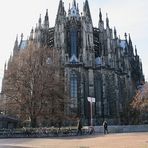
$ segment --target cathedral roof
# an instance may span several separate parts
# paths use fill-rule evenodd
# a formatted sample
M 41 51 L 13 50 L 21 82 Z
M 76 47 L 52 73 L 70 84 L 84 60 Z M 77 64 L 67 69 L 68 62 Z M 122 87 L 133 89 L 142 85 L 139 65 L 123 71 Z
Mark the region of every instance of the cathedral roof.
M 71 17 L 75 17 L 79 18 L 80 14 L 79 16 L 79 12 L 78 3 L 76 7 L 76 1 L 74 0 L 73 1 L 71 9 L 69 6 L 69 16 Z
M 20 44 L 20 50 L 26 49 L 27 47 L 27 40 L 22 40 Z
M 120 43 L 120 47 L 124 49 L 128 46 L 127 45 L 126 40 L 121 40 Z

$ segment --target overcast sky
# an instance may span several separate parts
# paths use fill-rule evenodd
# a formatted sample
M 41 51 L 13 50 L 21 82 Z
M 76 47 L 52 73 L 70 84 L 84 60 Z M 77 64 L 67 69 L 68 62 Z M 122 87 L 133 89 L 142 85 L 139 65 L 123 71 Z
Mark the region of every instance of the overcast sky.
M 23 33 L 25 40 L 30 33 L 31 28 L 36 26 L 40 13 L 44 17 L 47 9 L 48 9 L 49 15 L 50 27 L 54 26 L 56 16 L 59 3 L 60 0 L 2 0 L 0 7 L 0 65 L 0 89 L 1 87 L 1 82 L 3 75 L 4 63 L 8 61 L 8 59 L 12 53 L 15 39 L 17 34 L 18 34 L 20 40 L 20 34 Z M 124 40 L 124 32 L 130 33 L 132 38 L 133 44 L 137 46 L 138 52 L 142 60 L 143 64 L 143 68 L 146 80 L 148 77 L 148 51 L 147 47 L 148 41 L 148 10 L 147 8 L 148 4 L 148 0 L 88 0 L 93 21 L 93 24 L 95 27 L 98 26 L 99 8 L 103 9 L 102 10 L 103 18 L 105 20 L 106 13 L 108 13 L 111 28 L 116 27 L 118 35 L 120 35 Z M 65 6 L 65 10 L 67 11 L 70 3 L 74 0 L 63 0 Z M 79 4 L 80 12 L 82 12 L 82 8 L 84 0 L 76 0 Z

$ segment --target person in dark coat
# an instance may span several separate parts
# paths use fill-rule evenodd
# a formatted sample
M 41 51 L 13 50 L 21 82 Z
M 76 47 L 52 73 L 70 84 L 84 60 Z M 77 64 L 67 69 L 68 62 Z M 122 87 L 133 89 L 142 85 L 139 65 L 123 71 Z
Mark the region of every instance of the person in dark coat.
M 104 130 L 104 134 L 108 134 L 108 126 L 107 121 L 104 121 L 103 124 Z
M 77 129 L 77 135 L 80 135 L 78 134 L 82 135 L 82 124 L 81 119 L 78 120 Z

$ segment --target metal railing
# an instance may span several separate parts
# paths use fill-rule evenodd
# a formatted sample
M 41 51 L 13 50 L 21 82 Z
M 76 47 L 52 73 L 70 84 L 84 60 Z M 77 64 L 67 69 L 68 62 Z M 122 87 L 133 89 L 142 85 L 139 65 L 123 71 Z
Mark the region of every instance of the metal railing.
M 25 127 L 18 129 L 0 129 L 0 138 L 28 138 L 26 137 L 30 138 L 34 138 L 51 137 L 58 137 L 73 136 L 77 136 L 77 127 L 64 127 L 58 128 L 54 127 L 48 128 L 23 128 Z M 94 127 L 93 129 L 90 127 L 83 127 L 82 130 L 82 135 L 87 135 L 94 134 Z

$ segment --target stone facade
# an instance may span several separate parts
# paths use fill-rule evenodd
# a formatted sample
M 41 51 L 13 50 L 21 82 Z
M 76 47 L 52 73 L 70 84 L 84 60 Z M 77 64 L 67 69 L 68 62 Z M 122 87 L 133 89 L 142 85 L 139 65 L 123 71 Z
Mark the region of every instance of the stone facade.
M 93 105 L 93 120 L 95 125 L 101 124 L 104 119 L 113 124 L 121 124 L 121 119 L 120 114 L 123 113 L 125 102 L 133 97 L 135 93 L 137 86 L 141 84 L 144 80 L 142 68 L 142 64 L 138 55 L 136 47 L 135 48 L 135 54 L 133 47 L 130 34 L 128 40 L 125 32 L 125 39 L 121 39 L 117 36 L 117 32 L 115 28 L 111 29 L 109 25 L 109 19 L 106 14 L 106 27 L 102 18 L 101 8 L 99 14 L 99 20 L 98 27 L 93 27 L 89 5 L 87 0 L 84 3 L 83 9 L 83 13 L 80 14 L 78 5 L 75 0 L 73 0 L 71 8 L 70 6 L 67 14 L 64 7 L 64 3 L 60 0 L 57 14 L 54 27 L 49 27 L 48 10 L 46 12 L 45 18 L 43 24 L 40 17 L 36 28 L 31 30 L 30 36 L 29 40 L 23 40 L 23 35 L 19 44 L 16 38 L 13 55 L 14 55 L 26 48 L 30 41 L 34 41 L 40 46 L 47 46 L 56 50 L 60 51 L 60 60 L 61 64 L 65 66 L 65 76 L 68 81 L 69 98 L 72 103 L 67 110 L 67 114 L 76 114 L 82 118 L 85 124 L 90 124 L 90 105 L 86 97 L 94 97 L 96 101 Z

